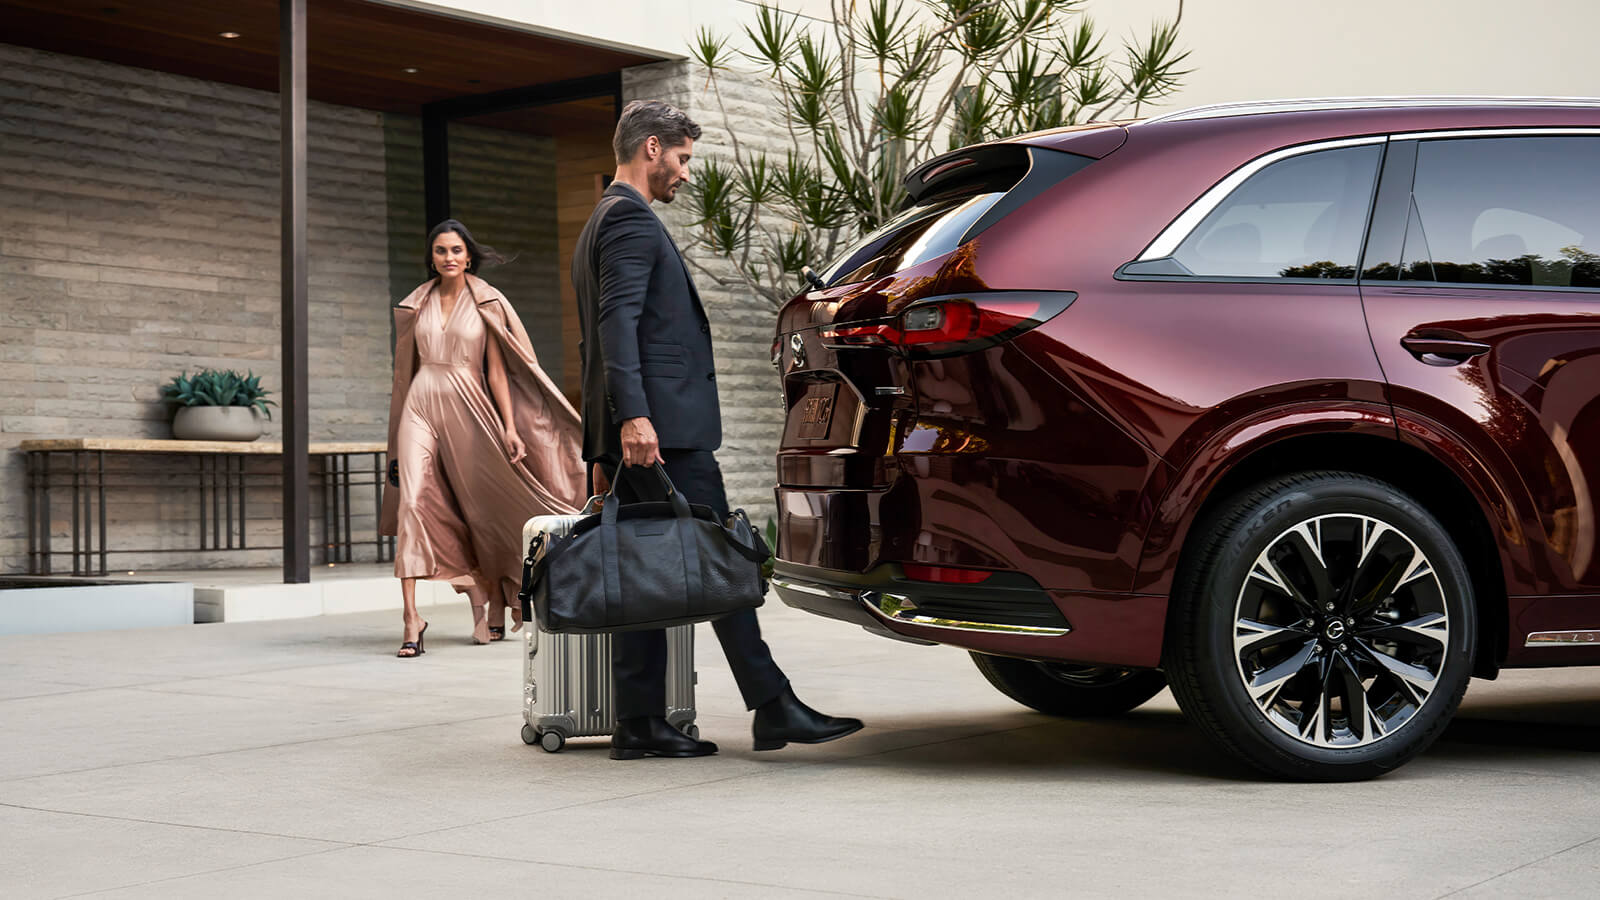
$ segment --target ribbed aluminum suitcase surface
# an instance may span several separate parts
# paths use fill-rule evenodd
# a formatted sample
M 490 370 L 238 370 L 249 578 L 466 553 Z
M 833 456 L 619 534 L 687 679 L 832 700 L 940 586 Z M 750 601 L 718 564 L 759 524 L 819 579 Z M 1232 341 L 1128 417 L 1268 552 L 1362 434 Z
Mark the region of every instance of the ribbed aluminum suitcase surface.
M 525 639 L 523 740 L 553 753 L 561 749 L 567 738 L 610 735 L 615 725 L 614 692 L 611 662 L 611 636 L 607 634 L 544 634 L 530 621 Z M 694 695 L 697 678 L 694 666 L 692 625 L 667 629 L 668 652 L 666 693 L 668 722 L 697 738 Z M 538 534 L 565 534 L 582 516 L 543 516 L 530 519 L 523 529 L 524 546 L 529 546 Z

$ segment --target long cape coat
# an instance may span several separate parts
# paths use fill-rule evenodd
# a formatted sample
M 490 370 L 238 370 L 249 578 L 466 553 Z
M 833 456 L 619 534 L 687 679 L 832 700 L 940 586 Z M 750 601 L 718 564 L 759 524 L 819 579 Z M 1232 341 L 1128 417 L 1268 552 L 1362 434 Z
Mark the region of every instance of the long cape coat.
M 578 414 L 539 365 L 526 331 L 504 295 L 477 275 L 465 275 L 468 296 L 475 304 L 489 334 L 497 341 L 505 364 L 517 431 L 527 448 L 527 454 L 517 465 L 535 494 L 548 508 L 528 511 L 527 516 L 572 514 L 583 504 L 586 481 L 581 455 L 581 424 Z M 435 283 L 431 280 L 417 287 L 393 311 L 395 329 L 394 374 L 388 430 L 388 459 L 396 459 L 396 437 L 409 386 L 418 363 L 414 332 L 418 306 Z M 399 491 L 391 487 L 385 490 L 379 531 L 387 536 L 397 534 Z M 491 405 L 500 413 L 491 393 Z

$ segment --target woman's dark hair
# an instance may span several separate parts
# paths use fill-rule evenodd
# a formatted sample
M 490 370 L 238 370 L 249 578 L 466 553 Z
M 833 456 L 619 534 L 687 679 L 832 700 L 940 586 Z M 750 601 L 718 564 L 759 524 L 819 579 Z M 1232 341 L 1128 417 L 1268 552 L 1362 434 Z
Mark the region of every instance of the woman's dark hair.
M 466 227 L 460 221 L 453 219 L 446 219 L 434 227 L 429 233 L 425 249 L 425 270 L 433 278 L 439 278 L 439 273 L 433 269 L 432 249 L 436 239 L 445 232 L 454 232 L 462 239 L 469 255 L 468 273 L 476 274 L 482 264 L 497 265 L 505 263 L 506 259 L 492 247 L 477 242 Z

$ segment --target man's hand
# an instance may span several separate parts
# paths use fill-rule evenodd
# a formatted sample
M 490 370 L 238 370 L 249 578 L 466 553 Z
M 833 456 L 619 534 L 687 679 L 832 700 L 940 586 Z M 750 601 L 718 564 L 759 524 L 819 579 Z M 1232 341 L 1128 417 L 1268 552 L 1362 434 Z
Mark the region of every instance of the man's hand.
M 592 471 L 593 495 L 604 495 L 608 493 L 610 489 L 610 481 L 603 466 L 599 463 L 594 463 Z
M 659 449 L 658 437 L 650 420 L 645 417 L 636 417 L 623 422 L 621 429 L 621 439 L 623 447 L 623 461 L 625 465 L 636 466 L 646 466 L 662 461 Z

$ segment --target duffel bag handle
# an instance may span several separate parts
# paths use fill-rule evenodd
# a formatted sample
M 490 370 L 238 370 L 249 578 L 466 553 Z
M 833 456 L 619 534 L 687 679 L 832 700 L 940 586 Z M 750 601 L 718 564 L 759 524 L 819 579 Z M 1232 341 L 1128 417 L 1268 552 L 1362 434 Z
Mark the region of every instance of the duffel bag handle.
M 667 499 L 671 504 L 676 518 L 687 519 L 693 516 L 688 501 L 681 492 L 677 490 L 670 477 L 660 462 L 655 462 L 650 467 L 658 477 L 661 485 L 667 493 Z M 617 507 L 621 504 L 616 495 L 624 474 L 630 468 L 624 464 L 619 464 L 611 480 L 610 489 L 605 498 L 602 508 L 602 523 L 615 523 L 617 516 Z

